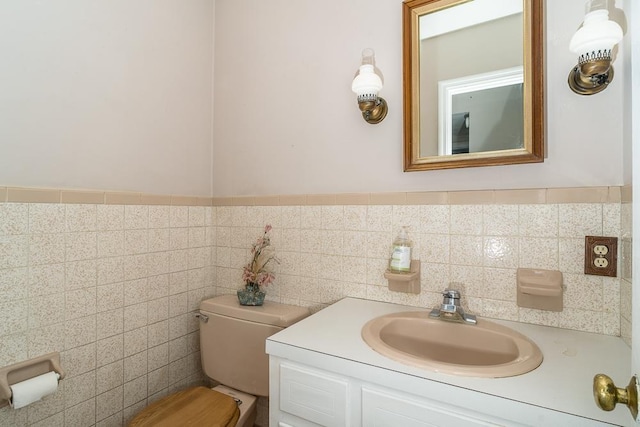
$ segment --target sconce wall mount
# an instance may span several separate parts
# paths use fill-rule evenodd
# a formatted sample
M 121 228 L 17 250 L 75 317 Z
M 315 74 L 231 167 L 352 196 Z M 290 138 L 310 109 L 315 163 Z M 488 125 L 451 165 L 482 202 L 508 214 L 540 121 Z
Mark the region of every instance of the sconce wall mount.
M 578 63 L 570 72 L 568 78 L 568 85 L 576 93 L 582 95 L 591 95 L 603 91 L 612 80 L 614 73 L 612 65 L 612 51 L 616 44 L 622 39 L 623 35 L 621 27 L 613 21 L 609 20 L 609 14 L 606 0 L 591 0 L 587 5 L 587 10 L 582 27 L 573 35 L 570 44 L 570 49 L 573 53 L 578 55 Z
M 388 107 L 386 101 L 381 97 L 377 96 L 373 99 L 359 96 L 358 99 L 358 105 L 364 119 L 367 123 L 374 124 L 380 123 L 386 116 L 388 111 Z
M 604 90 L 613 79 L 614 74 L 614 70 L 611 64 L 611 59 L 610 52 L 596 56 L 594 59 L 589 58 L 585 59 L 580 58 L 577 66 L 569 73 L 568 82 L 570 88 L 576 93 L 582 95 L 590 95 L 598 93 Z

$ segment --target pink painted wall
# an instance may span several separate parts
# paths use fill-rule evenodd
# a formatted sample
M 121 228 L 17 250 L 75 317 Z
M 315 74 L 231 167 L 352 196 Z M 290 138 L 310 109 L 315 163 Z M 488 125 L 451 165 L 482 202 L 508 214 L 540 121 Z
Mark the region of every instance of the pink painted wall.
M 619 49 L 614 83 L 604 92 L 592 97 L 578 97 L 566 87 L 567 74 L 575 62 L 567 43 L 583 18 L 583 0 L 546 3 L 546 41 L 548 158 L 541 164 L 405 173 L 402 169 L 401 1 L 393 0 L 262 1 L 258 0 L 129 1 L 119 0 L 89 2 L 62 0 L 52 3 L 27 0 L 0 3 L 0 158 L 0 185 L 142 191 L 152 193 L 208 196 L 524 188 L 623 185 L 623 128 L 624 50 Z M 364 47 L 374 47 L 385 84 L 382 94 L 391 107 L 387 119 L 377 126 L 363 122 L 350 87 Z
M 213 189 L 215 195 L 236 195 L 451 190 L 622 185 L 622 122 L 623 66 L 616 68 L 617 78 L 604 93 L 591 97 L 576 96 L 566 85 L 567 75 L 577 60 L 568 49 L 569 40 L 584 18 L 584 0 L 546 2 L 547 153 L 549 157 L 541 164 L 404 173 L 402 162 L 402 99 L 401 2 L 388 0 L 306 1 L 218 0 L 216 4 L 214 159 Z M 375 48 L 378 67 L 384 75 L 385 86 L 380 94 L 389 102 L 390 113 L 382 124 L 369 125 L 361 119 L 350 85 L 359 64 L 361 50 L 366 47 Z M 623 63 L 620 50 L 618 63 Z
M 138 0 L 81 1 L 67 0 L 48 2 L 33 0 L 9 0 L 0 2 L 0 179 L 0 185 L 127 190 L 166 194 L 211 195 L 211 168 L 213 4 L 211 0 L 170 1 Z

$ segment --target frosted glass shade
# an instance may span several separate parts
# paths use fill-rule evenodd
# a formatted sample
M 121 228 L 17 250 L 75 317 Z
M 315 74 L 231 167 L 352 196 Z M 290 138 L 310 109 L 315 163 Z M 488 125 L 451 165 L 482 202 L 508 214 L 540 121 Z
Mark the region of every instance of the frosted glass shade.
M 580 61 L 599 58 L 610 57 L 611 49 L 622 39 L 623 35 L 621 27 L 615 22 L 608 19 L 609 13 L 604 8 L 587 13 L 582 26 L 574 35 L 571 40 L 569 48 L 574 53 L 578 55 Z
M 358 100 L 375 100 L 379 92 L 383 86 L 380 77 L 375 73 L 373 64 L 364 64 L 359 67 L 359 72 L 352 82 L 352 91 L 358 95 Z

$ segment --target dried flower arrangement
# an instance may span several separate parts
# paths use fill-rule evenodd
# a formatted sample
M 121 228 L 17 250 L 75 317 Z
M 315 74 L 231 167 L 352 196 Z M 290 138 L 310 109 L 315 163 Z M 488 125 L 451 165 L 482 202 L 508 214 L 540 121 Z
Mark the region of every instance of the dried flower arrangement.
M 267 224 L 264 229 L 263 235 L 253 244 L 251 252 L 252 256 L 252 260 L 244 267 L 242 278 L 245 283 L 245 289 L 237 292 L 241 304 L 246 305 L 261 305 L 264 298 L 264 293 L 263 288 L 274 282 L 275 276 L 272 269 L 273 263 L 280 263 L 275 253 L 275 249 L 271 245 L 269 233 L 272 229 L 271 225 Z M 248 304 L 243 303 L 243 297 L 249 298 Z M 257 298 L 259 303 L 252 302 L 251 298 Z M 246 296 L 249 294 L 262 294 L 257 296 L 253 295 Z

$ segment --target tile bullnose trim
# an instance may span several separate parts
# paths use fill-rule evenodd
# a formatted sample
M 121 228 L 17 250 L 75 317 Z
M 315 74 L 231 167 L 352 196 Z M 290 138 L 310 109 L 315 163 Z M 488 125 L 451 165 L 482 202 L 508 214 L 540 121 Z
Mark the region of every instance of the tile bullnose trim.
M 21 203 L 50 203 L 73 204 L 106 204 L 113 205 L 117 204 L 128 205 L 163 205 L 212 206 L 214 198 L 203 196 L 168 195 L 135 192 L 117 191 L 108 191 L 85 189 L 22 187 L 0 186 L 0 202 Z
M 546 204 L 546 189 L 522 189 L 520 190 L 496 190 L 494 193 L 494 202 L 497 204 Z
M 312 195 L 307 195 L 307 205 L 336 205 L 336 195 L 332 194 L 316 194 Z
M 212 200 L 212 205 L 215 206 L 233 206 L 233 199 L 230 197 L 213 197 Z
M 171 196 L 154 195 L 142 194 L 141 197 L 141 204 L 146 205 L 171 205 L 172 200 Z
M 370 205 L 407 205 L 407 192 L 390 192 L 388 193 L 370 193 Z
M 622 187 L 611 187 L 614 188 L 619 188 L 620 192 L 621 202 L 624 203 L 632 203 L 633 199 L 633 186 L 631 185 L 626 185 Z
M 449 204 L 454 205 L 460 205 L 489 204 L 494 204 L 494 191 L 490 190 L 481 190 L 479 191 L 459 191 L 449 192 L 448 195 Z
M 298 205 L 302 206 L 307 205 L 307 195 L 279 195 L 279 202 L 281 206 L 298 206 Z
M 370 193 L 344 193 L 342 194 L 337 194 L 335 200 L 338 205 L 370 205 Z
M 105 192 L 93 191 L 71 190 L 61 190 L 60 195 L 60 202 L 67 204 L 104 204 L 105 196 Z
M 142 205 L 222 206 L 269 206 L 342 205 L 446 205 L 469 204 L 548 204 L 571 203 L 618 203 L 631 201 L 631 185 L 604 187 L 543 188 L 484 190 L 409 192 L 357 193 L 282 195 L 212 197 L 180 195 L 167 195 L 132 192 L 14 187 L 0 187 L 0 202 L 35 203 L 68 203 Z
M 28 203 L 61 203 L 61 189 L 30 188 L 16 187 L 8 187 L 6 198 L 7 202 Z
M 112 192 L 105 192 L 105 204 L 116 205 L 134 205 L 141 204 L 142 198 L 142 193 Z
M 610 194 L 609 187 L 584 187 L 582 188 L 553 188 L 547 189 L 547 203 L 555 204 L 562 203 L 606 203 L 610 200 L 609 196 Z
M 407 195 L 407 204 L 412 205 L 445 205 L 449 204 L 449 192 L 408 192 Z

